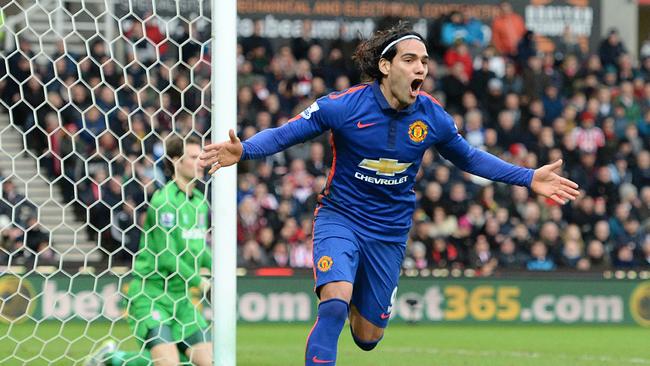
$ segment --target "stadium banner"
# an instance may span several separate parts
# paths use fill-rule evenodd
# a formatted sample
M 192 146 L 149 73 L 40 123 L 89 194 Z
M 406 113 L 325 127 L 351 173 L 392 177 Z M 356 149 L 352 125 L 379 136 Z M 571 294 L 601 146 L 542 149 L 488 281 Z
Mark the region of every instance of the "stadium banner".
M 650 327 L 650 281 L 618 280 L 526 279 L 515 280 L 466 278 L 446 279 L 419 278 L 401 278 L 396 302 L 391 307 L 392 322 L 533 323 L 578 324 L 635 324 Z M 75 276 L 54 275 L 50 277 L 30 275 L 21 278 L 11 275 L 0 276 L 0 322 L 19 322 L 30 318 L 36 320 L 73 320 L 96 321 L 115 320 L 124 316 L 125 302 L 119 291 L 125 292 L 129 279 L 113 275 L 92 276 L 79 274 Z M 238 314 L 240 322 L 314 322 L 316 311 L 316 299 L 312 292 L 312 280 L 305 277 L 272 278 L 268 277 L 239 277 L 238 282 Z M 210 314 L 208 306 L 202 306 L 208 318 Z
M 411 20 L 414 24 L 414 29 L 426 37 L 428 33 L 431 22 L 455 10 L 463 10 L 466 15 L 479 19 L 489 26 L 492 20 L 498 13 L 501 0 L 441 0 L 433 2 L 425 0 L 408 1 L 360 0 L 238 0 L 238 35 L 243 38 L 258 36 L 270 39 L 287 39 L 305 36 L 311 39 L 332 40 L 336 39 L 351 40 L 361 35 L 366 38 L 375 28 L 378 21 L 385 17 L 394 17 Z M 526 27 L 542 37 L 541 48 L 549 44 L 548 39 L 560 39 L 567 26 L 571 27 L 573 33 L 581 39 L 587 40 L 593 50 L 600 40 L 600 0 L 510 0 L 514 10 L 524 18 Z M 158 16 L 171 18 L 179 14 L 192 20 L 198 14 L 210 14 L 209 1 L 193 0 L 147 0 L 133 3 L 117 2 L 115 11 L 118 16 L 134 14 L 144 17 L 155 12 Z M 203 4 L 202 10 L 199 4 Z

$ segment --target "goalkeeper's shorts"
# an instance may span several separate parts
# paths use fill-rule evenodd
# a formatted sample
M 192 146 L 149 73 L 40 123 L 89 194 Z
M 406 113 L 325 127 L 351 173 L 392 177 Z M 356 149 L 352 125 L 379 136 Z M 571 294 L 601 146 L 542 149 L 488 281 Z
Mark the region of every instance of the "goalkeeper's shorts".
M 210 341 L 210 333 L 207 321 L 189 297 L 185 296 L 175 296 L 161 291 L 157 293 L 140 292 L 136 289 L 130 288 L 129 293 L 134 295 L 128 302 L 127 310 L 128 314 L 128 323 L 139 343 L 147 348 L 163 343 L 176 343 L 182 353 L 186 348 L 195 344 Z M 134 280 L 130 286 L 138 286 Z

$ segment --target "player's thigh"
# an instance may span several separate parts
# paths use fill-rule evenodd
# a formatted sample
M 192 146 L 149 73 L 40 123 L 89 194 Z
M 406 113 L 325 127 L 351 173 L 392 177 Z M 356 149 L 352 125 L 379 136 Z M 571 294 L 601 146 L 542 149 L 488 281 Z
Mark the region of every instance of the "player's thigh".
M 180 361 L 178 350 L 175 343 L 161 343 L 154 346 L 150 349 L 151 356 L 154 366 L 175 366 L 179 365 Z
M 397 290 L 401 265 L 404 255 L 405 245 L 399 244 L 390 244 L 382 242 L 365 243 L 361 248 L 360 262 L 355 281 L 351 303 L 356 309 L 357 313 L 366 321 L 379 328 L 385 328 L 388 324 Z M 367 324 L 363 321 L 357 321 L 357 324 Z
M 189 358 L 193 365 L 198 366 L 211 366 L 213 361 L 212 344 L 211 342 L 204 342 L 193 345 L 185 350 L 185 355 Z
M 352 286 L 359 263 L 359 250 L 355 235 L 351 230 L 344 226 L 330 223 L 322 224 L 316 223 L 314 230 L 313 261 L 315 284 L 315 291 L 321 300 L 326 300 L 332 298 L 339 298 L 349 302 L 351 297 Z
M 211 334 L 209 324 L 201 313 L 201 308 L 195 305 L 190 298 L 187 298 L 179 300 L 176 304 L 174 335 L 178 341 L 178 348 L 180 352 L 186 354 L 189 349 L 199 344 L 211 342 Z

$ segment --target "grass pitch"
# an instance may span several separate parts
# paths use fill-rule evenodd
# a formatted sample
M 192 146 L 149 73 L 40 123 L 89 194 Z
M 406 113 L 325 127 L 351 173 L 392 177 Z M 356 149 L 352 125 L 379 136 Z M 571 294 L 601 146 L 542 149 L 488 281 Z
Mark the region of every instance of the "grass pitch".
M 356 349 L 346 325 L 340 340 L 338 365 L 362 365 L 509 366 L 601 366 L 650 365 L 650 330 L 636 327 L 612 326 L 459 325 L 413 325 L 393 324 L 388 328 L 384 339 L 374 351 L 366 352 Z M 124 321 L 115 324 L 72 322 L 64 324 L 50 321 L 38 324 L 27 322 L 11 326 L 0 325 L 0 366 L 23 365 L 80 365 L 83 359 L 97 345 L 107 338 L 115 339 L 123 350 L 136 350 L 136 343 Z M 305 338 L 311 328 L 311 324 L 260 324 L 256 325 L 240 325 L 238 329 L 238 365 L 250 366 L 303 365 Z

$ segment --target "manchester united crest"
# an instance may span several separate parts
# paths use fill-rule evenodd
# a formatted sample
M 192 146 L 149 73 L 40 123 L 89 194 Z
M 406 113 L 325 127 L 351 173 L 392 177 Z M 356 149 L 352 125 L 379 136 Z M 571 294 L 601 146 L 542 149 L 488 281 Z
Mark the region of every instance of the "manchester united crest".
M 428 128 L 426 124 L 421 120 L 417 120 L 410 125 L 408 130 L 409 138 L 416 143 L 420 143 L 425 140 L 428 133 Z
M 317 265 L 318 270 L 322 272 L 326 272 L 329 271 L 333 263 L 332 257 L 328 256 L 323 256 L 318 260 Z

